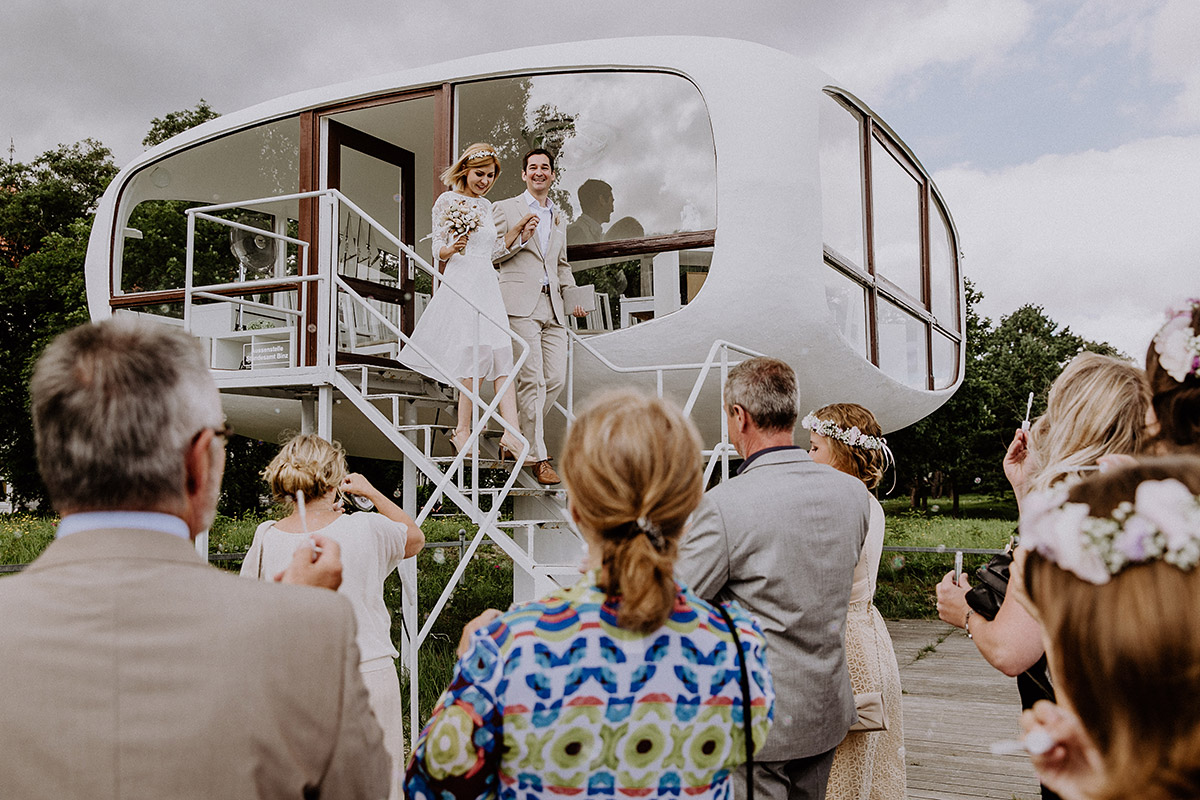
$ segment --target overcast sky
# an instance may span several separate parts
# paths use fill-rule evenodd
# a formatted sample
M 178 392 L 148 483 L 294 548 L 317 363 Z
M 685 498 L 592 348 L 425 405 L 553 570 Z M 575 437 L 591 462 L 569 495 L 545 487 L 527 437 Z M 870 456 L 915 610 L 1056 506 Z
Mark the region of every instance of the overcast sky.
M 1140 360 L 1168 302 L 1200 293 L 1200 60 L 1196 54 L 1200 4 L 1192 0 L 746 0 L 581 0 L 560 4 L 466 0 L 293 0 L 275 3 L 252 0 L 6 0 L 4 46 L 0 50 L 0 146 L 23 162 L 56 145 L 92 136 L 112 149 L 120 165 L 137 155 L 151 119 L 206 99 L 218 112 L 230 112 L 289 92 L 467 55 L 527 45 L 616 36 L 671 34 L 727 36 L 755 41 L 807 58 L 867 102 L 906 140 L 939 184 L 959 228 L 965 272 L 985 293 L 984 313 L 996 318 L 1029 301 L 1044 306 L 1051 317 L 1090 338 L 1107 340 Z

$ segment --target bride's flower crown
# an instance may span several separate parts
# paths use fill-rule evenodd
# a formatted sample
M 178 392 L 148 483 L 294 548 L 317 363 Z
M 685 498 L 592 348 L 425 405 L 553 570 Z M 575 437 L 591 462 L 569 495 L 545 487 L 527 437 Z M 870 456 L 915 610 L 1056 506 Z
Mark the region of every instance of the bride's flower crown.
M 862 433 L 857 427 L 845 428 L 840 427 L 832 420 L 820 420 L 813 413 L 809 413 L 801 421 L 802 427 L 824 437 L 837 440 L 849 446 L 872 450 L 887 450 L 886 438 L 872 436 Z
M 1169 308 L 1167 312 L 1168 320 L 1154 337 L 1154 347 L 1163 368 L 1172 378 L 1181 383 L 1190 375 L 1200 375 L 1200 336 L 1191 326 L 1191 320 L 1195 309 L 1200 306 L 1200 299 L 1192 298 L 1179 307 Z
M 1136 489 L 1134 502 L 1124 501 L 1107 517 L 1093 517 L 1087 504 L 1067 502 L 1067 489 L 1062 487 L 1030 495 L 1025 501 L 1020 524 L 1020 543 L 1085 581 L 1098 585 L 1106 583 L 1126 566 L 1161 560 L 1186 571 L 1200 563 L 1200 498 L 1177 479 L 1143 481 Z
M 465 162 L 469 162 L 486 158 L 498 159 L 498 154 L 493 150 L 488 149 L 476 151 L 466 156 Z

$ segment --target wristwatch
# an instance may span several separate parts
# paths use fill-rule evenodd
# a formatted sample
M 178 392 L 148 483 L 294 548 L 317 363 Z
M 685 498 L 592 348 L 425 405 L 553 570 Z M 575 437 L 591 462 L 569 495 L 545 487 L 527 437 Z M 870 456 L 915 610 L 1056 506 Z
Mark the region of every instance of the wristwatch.
M 968 608 L 964 619 L 964 627 L 966 631 L 969 638 L 973 639 L 973 636 L 970 631 L 969 626 L 969 622 L 970 618 L 973 613 L 973 609 Z

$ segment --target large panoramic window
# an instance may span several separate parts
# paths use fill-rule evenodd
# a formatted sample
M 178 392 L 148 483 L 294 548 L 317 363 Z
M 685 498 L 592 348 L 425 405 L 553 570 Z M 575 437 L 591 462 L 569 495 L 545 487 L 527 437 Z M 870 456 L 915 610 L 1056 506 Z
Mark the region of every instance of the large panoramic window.
M 962 343 L 957 245 L 949 218 L 931 182 L 913 158 L 867 110 L 848 97 L 829 91 L 823 100 L 819 118 L 824 252 L 827 266 L 826 301 L 835 329 L 884 373 L 909 387 L 941 390 L 956 383 Z
M 595 72 L 530 76 L 474 82 L 455 87 L 456 151 L 477 140 L 494 144 L 502 156 L 502 174 L 488 197 L 494 200 L 518 194 L 525 189 L 520 177 L 522 153 L 539 146 L 557 154 L 557 180 L 550 197 L 565 218 L 569 256 L 579 284 L 591 283 L 608 298 L 612 327 L 623 327 L 670 313 L 693 299 L 707 277 L 716 220 L 715 151 L 707 109 L 696 86 L 680 76 L 650 72 Z

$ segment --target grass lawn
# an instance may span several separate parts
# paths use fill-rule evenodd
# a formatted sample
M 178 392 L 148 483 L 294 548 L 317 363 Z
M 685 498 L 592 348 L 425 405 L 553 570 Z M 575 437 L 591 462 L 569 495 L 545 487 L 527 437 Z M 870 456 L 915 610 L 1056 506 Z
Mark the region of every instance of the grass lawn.
M 912 553 L 884 552 L 879 571 L 875 602 L 881 613 L 887 619 L 936 618 L 935 585 L 954 567 L 954 548 L 1000 549 L 1007 543 L 1015 528 L 1017 515 L 1015 503 L 1011 498 L 1001 501 L 982 495 L 971 495 L 960 498 L 960 519 L 948 516 L 950 503 L 931 501 L 928 512 L 912 512 L 906 499 L 883 502 L 887 518 L 885 546 L 946 548 L 944 553 Z M 969 576 L 991 556 L 965 554 L 963 564 L 964 570 Z
M 936 618 L 934 587 L 953 566 L 953 548 L 1001 548 L 1015 528 L 1016 510 L 1014 502 L 970 494 L 960 499 L 960 519 L 949 517 L 950 501 L 930 501 L 928 511 L 910 512 L 907 499 L 888 500 L 883 503 L 887 517 L 886 545 L 945 548 L 941 553 L 883 553 L 875 601 L 885 618 Z M 420 654 L 421 691 L 420 718 L 426 719 L 441 689 L 447 685 L 456 659 L 454 653 L 463 625 L 487 607 L 506 609 L 511 602 L 513 574 L 512 562 L 493 546 L 482 545 L 433 628 Z M 23 515 L 0 516 L 0 564 L 28 564 L 53 538 L 57 520 Z M 418 624 L 422 625 L 459 562 L 459 548 L 427 548 L 418 557 Z M 218 516 L 210 533 L 210 554 L 241 553 L 248 548 L 258 523 L 269 517 L 262 515 L 236 519 Z M 428 542 L 457 541 L 463 534 L 469 539 L 476 530 L 465 517 L 427 520 L 423 527 Z M 400 584 L 394 573 L 385 584 L 385 601 L 393 615 L 393 641 L 401 641 Z M 963 566 L 970 574 L 989 557 L 966 555 Z M 225 569 L 239 569 L 239 562 L 220 562 Z M 407 697 L 407 679 L 402 673 L 402 687 Z

